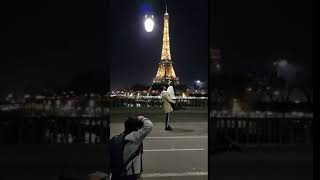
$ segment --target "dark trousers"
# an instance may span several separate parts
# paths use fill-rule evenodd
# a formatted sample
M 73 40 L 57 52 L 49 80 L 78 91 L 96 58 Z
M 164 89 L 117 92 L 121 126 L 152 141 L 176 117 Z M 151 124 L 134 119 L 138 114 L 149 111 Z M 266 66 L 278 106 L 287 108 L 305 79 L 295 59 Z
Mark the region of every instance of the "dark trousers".
M 183 109 L 185 109 L 185 108 L 181 106 L 181 105 L 176 102 L 177 103 L 171 103 L 170 101 L 171 106 L 173 109 L 175 111 Z
M 166 113 L 166 122 L 165 127 L 168 127 L 170 118 L 170 113 Z

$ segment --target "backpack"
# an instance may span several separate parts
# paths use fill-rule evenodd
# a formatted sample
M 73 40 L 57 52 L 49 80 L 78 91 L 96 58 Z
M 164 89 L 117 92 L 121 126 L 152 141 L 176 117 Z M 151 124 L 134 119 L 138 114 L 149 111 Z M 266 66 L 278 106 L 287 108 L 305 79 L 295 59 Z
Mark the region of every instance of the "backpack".
M 142 142 L 136 151 L 125 161 L 123 158 L 124 147 L 129 141 L 125 139 L 126 134 L 119 134 L 121 135 L 117 135 L 111 138 L 110 143 L 110 152 L 111 170 L 112 176 L 126 176 L 127 170 L 126 172 L 126 168 L 130 161 L 134 159 L 141 151 L 142 153 Z

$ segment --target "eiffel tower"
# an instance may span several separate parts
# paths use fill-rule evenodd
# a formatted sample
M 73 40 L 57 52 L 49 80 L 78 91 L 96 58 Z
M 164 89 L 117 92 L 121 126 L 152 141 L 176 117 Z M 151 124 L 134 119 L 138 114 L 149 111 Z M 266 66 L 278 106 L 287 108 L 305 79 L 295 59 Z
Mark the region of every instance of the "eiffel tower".
M 153 84 L 166 84 L 170 81 L 174 84 L 179 84 L 179 79 L 176 75 L 173 66 L 173 62 L 171 58 L 170 48 L 169 29 L 169 15 L 167 11 L 167 7 L 166 6 L 166 11 L 164 15 L 164 21 L 163 40 L 163 44 L 162 49 L 161 58 L 157 72 L 156 76 L 153 80 Z

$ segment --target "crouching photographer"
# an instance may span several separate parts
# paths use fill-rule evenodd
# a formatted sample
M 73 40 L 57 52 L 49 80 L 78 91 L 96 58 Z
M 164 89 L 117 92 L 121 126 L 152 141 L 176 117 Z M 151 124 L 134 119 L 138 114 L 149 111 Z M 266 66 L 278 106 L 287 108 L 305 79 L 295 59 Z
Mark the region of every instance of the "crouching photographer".
M 143 145 L 143 141 L 146 137 L 152 130 L 153 125 L 151 121 L 147 118 L 142 116 L 136 117 L 130 117 L 126 120 L 124 124 L 125 128 L 124 132 L 111 138 L 110 144 L 111 150 L 110 154 L 111 160 L 111 170 L 112 176 L 111 180 L 138 180 L 142 172 L 142 163 Z

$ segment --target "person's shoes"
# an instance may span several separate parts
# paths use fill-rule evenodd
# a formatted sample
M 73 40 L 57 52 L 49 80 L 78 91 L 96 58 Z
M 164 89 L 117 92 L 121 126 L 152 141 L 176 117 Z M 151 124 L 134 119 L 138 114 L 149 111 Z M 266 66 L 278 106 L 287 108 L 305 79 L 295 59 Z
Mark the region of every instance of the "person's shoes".
M 171 131 L 173 129 L 169 126 L 168 126 L 164 129 L 167 130 Z

